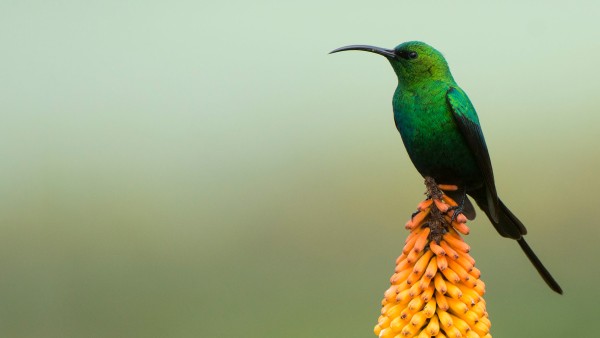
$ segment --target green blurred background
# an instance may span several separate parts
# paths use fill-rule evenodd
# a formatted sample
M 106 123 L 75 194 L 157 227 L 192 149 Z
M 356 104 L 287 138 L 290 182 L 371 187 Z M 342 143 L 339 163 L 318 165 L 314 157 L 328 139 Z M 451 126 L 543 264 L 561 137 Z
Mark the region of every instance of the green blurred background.
M 422 180 L 409 161 L 392 121 L 391 101 L 396 79 L 385 59 L 365 53 L 326 54 L 335 47 L 359 43 L 391 47 L 406 40 L 424 40 L 445 53 L 455 77 L 477 107 L 491 153 L 500 195 L 529 228 L 528 240 L 565 289 L 565 296 L 554 295 L 544 284 L 514 242 L 499 237 L 483 216 L 473 222 L 468 240 L 488 287 L 486 297 L 495 337 L 594 337 L 600 294 L 598 264 L 600 229 L 597 215 L 600 157 L 598 2 L 510 1 L 483 4 L 475 1 L 381 1 L 223 2 L 193 1 L 3 1 L 0 5 L 0 140 L 1 168 L 0 183 L 0 326 L 2 337 L 372 337 L 382 297 L 406 234 L 403 225 L 423 195 Z

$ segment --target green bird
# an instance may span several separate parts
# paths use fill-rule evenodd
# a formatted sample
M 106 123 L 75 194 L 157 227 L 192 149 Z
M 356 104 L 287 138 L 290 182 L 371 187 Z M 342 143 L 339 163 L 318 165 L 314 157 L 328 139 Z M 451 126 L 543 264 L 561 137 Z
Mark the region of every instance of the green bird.
M 506 207 L 498 197 L 490 158 L 477 114 L 467 95 L 456 83 L 445 59 L 440 52 L 423 42 L 411 41 L 399 45 L 393 49 L 387 49 L 365 45 L 352 45 L 335 49 L 331 53 L 353 50 L 372 52 L 383 56 L 389 61 L 398 78 L 398 84 L 393 97 L 394 120 L 410 158 L 416 168 L 423 177 L 431 177 L 440 183 L 460 186 L 458 197 L 460 204 L 459 209 L 455 214 L 462 211 L 470 219 L 475 218 L 475 210 L 466 195 L 471 196 L 488 217 L 495 228 L 501 236 L 516 240 L 528 258 L 551 289 L 562 295 L 562 289 L 544 266 L 524 239 L 527 230 L 520 220 Z

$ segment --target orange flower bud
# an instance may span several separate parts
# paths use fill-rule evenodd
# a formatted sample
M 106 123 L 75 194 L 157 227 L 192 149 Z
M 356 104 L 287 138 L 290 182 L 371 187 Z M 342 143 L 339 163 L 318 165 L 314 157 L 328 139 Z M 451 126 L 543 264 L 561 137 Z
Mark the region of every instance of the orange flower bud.
M 390 279 L 391 286 L 384 294 L 380 318 L 374 328 L 374 333 L 380 337 L 389 338 L 416 337 L 490 337 L 489 332 L 490 325 L 483 297 L 486 285 L 479 279 L 481 272 L 474 266 L 475 262 L 469 254 L 470 249 L 459 233 L 468 234 L 465 215 L 460 214 L 451 222 L 452 213 L 456 210 L 448 211 L 451 206 L 457 206 L 456 202 L 445 194 L 429 194 L 430 198 L 420 203 L 418 207 L 419 212 L 407 224 L 410 233 L 405 242 L 401 255 L 397 258 L 394 273 Z

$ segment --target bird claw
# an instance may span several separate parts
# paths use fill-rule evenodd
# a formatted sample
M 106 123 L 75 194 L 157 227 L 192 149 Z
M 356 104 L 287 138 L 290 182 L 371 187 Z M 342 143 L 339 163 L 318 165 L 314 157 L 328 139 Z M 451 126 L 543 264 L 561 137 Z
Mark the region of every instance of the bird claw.
M 451 222 L 454 222 L 458 216 L 458 215 L 462 213 L 464 208 L 461 204 L 460 206 L 452 206 L 448 208 L 448 211 L 454 211 L 451 217 Z
M 448 208 L 448 211 L 454 211 L 451 217 L 451 222 L 454 222 L 460 213 L 461 214 L 464 210 L 465 203 L 466 197 L 466 189 L 464 189 L 463 192 L 460 202 L 457 206 L 452 206 Z

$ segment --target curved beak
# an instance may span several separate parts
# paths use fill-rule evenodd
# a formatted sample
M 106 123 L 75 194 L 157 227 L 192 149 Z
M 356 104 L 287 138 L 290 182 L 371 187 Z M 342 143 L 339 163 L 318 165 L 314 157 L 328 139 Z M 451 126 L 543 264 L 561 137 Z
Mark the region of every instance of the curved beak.
M 338 48 L 330 52 L 329 54 L 340 52 L 342 51 L 357 50 L 370 52 L 385 56 L 387 58 L 395 59 L 396 57 L 394 50 L 391 50 L 373 46 L 367 45 L 348 45 L 350 46 L 346 46 Z

